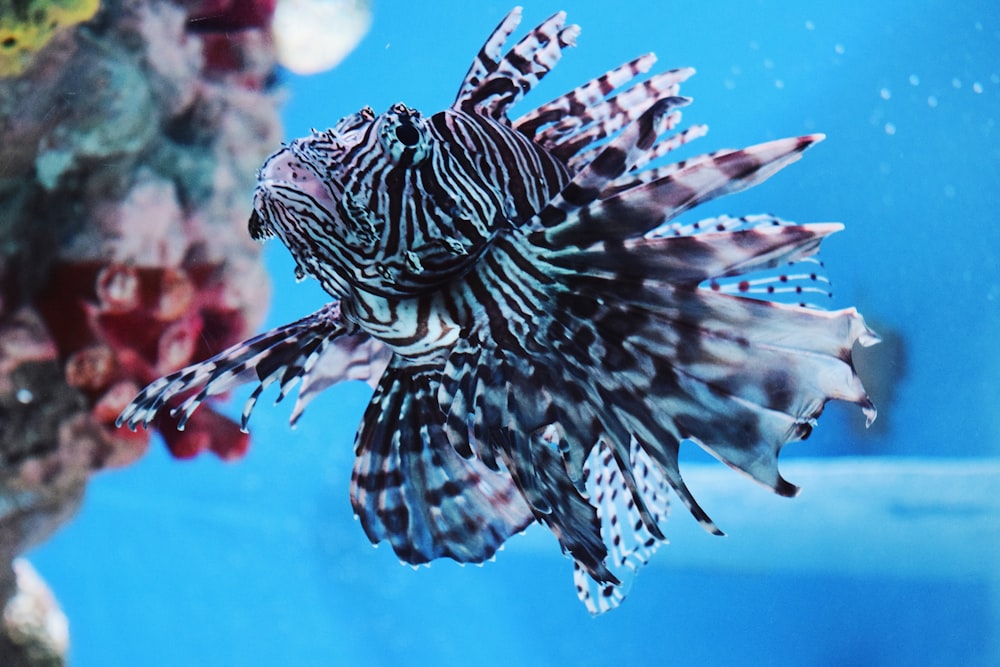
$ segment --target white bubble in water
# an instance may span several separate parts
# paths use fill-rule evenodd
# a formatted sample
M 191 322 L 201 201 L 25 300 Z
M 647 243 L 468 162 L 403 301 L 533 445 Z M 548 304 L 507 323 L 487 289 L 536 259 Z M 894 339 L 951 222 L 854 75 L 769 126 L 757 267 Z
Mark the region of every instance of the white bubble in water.
M 879 93 L 880 97 L 884 100 L 889 100 L 891 97 L 891 93 L 888 89 L 884 87 L 880 89 Z
M 841 44 L 837 43 L 834 47 L 834 51 L 839 55 L 843 55 L 845 52 L 845 47 Z
M 938 100 L 935 95 L 934 97 L 933 95 L 927 98 L 927 102 L 930 107 L 935 109 L 938 105 Z
M 810 20 L 806 20 L 805 23 L 805 29 L 810 31 L 815 29 L 815 24 Z
M 973 83 L 972 88 L 973 92 L 977 94 L 981 94 L 983 91 L 983 87 L 978 81 Z
M 908 79 L 910 85 L 914 86 L 918 86 L 920 82 L 919 77 L 915 74 L 911 74 Z
M 892 122 L 887 122 L 884 126 L 884 130 L 886 134 L 891 136 L 896 133 L 896 127 Z
M 962 83 L 960 79 L 956 78 L 953 78 L 951 84 L 952 82 L 952 86 L 956 89 L 960 89 L 962 87 Z

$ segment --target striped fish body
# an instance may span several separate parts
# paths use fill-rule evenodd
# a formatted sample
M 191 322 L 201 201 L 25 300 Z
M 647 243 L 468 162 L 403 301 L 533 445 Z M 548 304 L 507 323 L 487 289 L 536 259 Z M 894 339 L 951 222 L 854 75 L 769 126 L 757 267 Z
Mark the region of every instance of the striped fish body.
M 800 156 L 820 135 L 792 138 L 651 167 L 649 163 L 706 131 L 699 125 L 670 135 L 687 100 L 677 90 L 692 70 L 673 70 L 633 82 L 655 59 L 640 57 L 513 120 L 508 111 L 552 68 L 579 32 L 558 13 L 503 52 L 521 14 L 515 9 L 494 31 L 472 65 L 451 108 L 428 117 L 399 103 L 379 116 L 368 108 L 280 149 L 262 167 L 249 228 L 258 240 L 277 235 L 295 257 L 298 277 L 316 277 L 334 300 L 314 313 L 150 384 L 120 416 L 120 423 L 148 425 L 165 405 L 184 422 L 203 400 L 249 380 L 258 384 L 244 410 L 244 425 L 263 388 L 277 382 L 280 400 L 301 379 L 293 423 L 314 395 L 341 379 L 366 379 L 376 388 L 357 435 L 350 499 L 371 541 L 387 541 L 404 561 L 415 564 L 446 556 L 466 563 L 487 560 L 508 537 L 536 520 L 549 527 L 574 561 L 577 593 L 594 614 L 618 605 L 636 572 L 664 539 L 662 529 L 671 490 L 710 532 L 721 533 L 691 495 L 677 467 L 681 441 L 695 442 L 726 463 L 783 496 L 798 491 L 778 473 L 777 456 L 784 443 L 807 438 L 829 399 L 858 403 L 870 421 L 876 415 L 851 363 L 851 347 L 878 342 L 855 309 L 828 311 L 806 303 L 827 293 L 815 252 L 838 223 L 791 224 L 768 215 L 678 222 L 678 216 L 705 201 L 758 184 Z

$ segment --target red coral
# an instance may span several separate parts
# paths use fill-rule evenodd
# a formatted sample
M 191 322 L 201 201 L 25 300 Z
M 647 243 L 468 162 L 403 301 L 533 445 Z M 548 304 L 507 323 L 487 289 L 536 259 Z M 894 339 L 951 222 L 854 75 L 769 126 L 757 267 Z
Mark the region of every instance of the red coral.
M 177 430 L 177 419 L 169 415 L 169 411 L 161 412 L 153 423 L 162 435 L 172 455 L 181 459 L 192 458 L 208 449 L 224 460 L 232 460 L 244 456 L 249 447 L 249 435 L 239 430 L 232 421 L 212 410 L 207 410 L 202 407 L 191 416 L 183 431 Z
M 190 10 L 189 27 L 194 32 L 225 32 L 251 28 L 269 28 L 276 4 L 276 0 L 201 0 Z
M 60 356 L 65 359 L 66 383 L 80 390 L 92 401 L 92 415 L 112 439 L 119 440 L 130 451 L 138 437 L 144 444 L 146 435 L 116 431 L 113 421 L 141 386 L 239 340 L 249 332 L 242 311 L 221 301 L 226 293 L 218 284 L 221 265 L 196 265 L 192 271 L 176 268 L 139 268 L 117 264 L 100 265 L 94 262 L 62 262 L 51 271 L 49 285 L 36 304 L 53 336 Z M 176 420 L 166 417 L 153 424 L 161 431 L 172 454 L 183 459 L 208 450 L 227 460 L 244 455 L 250 442 L 235 423 L 204 406 L 188 423 L 185 432 L 176 432 Z
M 97 392 L 107 387 L 114 378 L 117 369 L 116 358 L 113 350 L 107 346 L 98 344 L 80 350 L 70 355 L 65 364 L 65 376 L 68 385 L 89 392 Z
M 271 60 L 261 63 L 259 56 L 262 52 L 269 54 L 274 50 L 269 29 L 277 0 L 204 0 L 191 9 L 187 28 L 201 37 L 206 72 L 218 76 L 225 76 L 228 81 L 253 90 L 260 90 L 264 88 L 271 73 Z

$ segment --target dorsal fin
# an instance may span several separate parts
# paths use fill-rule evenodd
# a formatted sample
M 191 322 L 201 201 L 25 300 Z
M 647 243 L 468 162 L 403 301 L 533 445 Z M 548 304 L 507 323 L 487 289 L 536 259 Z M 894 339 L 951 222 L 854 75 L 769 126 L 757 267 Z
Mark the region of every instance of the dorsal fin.
M 462 83 L 452 108 L 487 115 L 497 120 L 507 121 L 509 109 L 537 84 L 558 63 L 563 48 L 574 45 L 579 29 L 576 25 L 565 26 L 565 12 L 558 12 L 531 31 L 501 57 L 500 53 L 507 39 L 520 22 L 522 9 L 518 7 L 509 13 L 497 27 L 480 50 Z

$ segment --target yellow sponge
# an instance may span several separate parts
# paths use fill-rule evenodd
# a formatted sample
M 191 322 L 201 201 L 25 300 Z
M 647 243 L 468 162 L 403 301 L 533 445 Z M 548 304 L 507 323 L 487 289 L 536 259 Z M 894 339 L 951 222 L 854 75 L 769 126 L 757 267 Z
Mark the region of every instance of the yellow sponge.
M 34 57 L 60 30 L 93 18 L 99 6 L 99 0 L 0 0 L 0 77 L 16 76 L 26 69 Z

